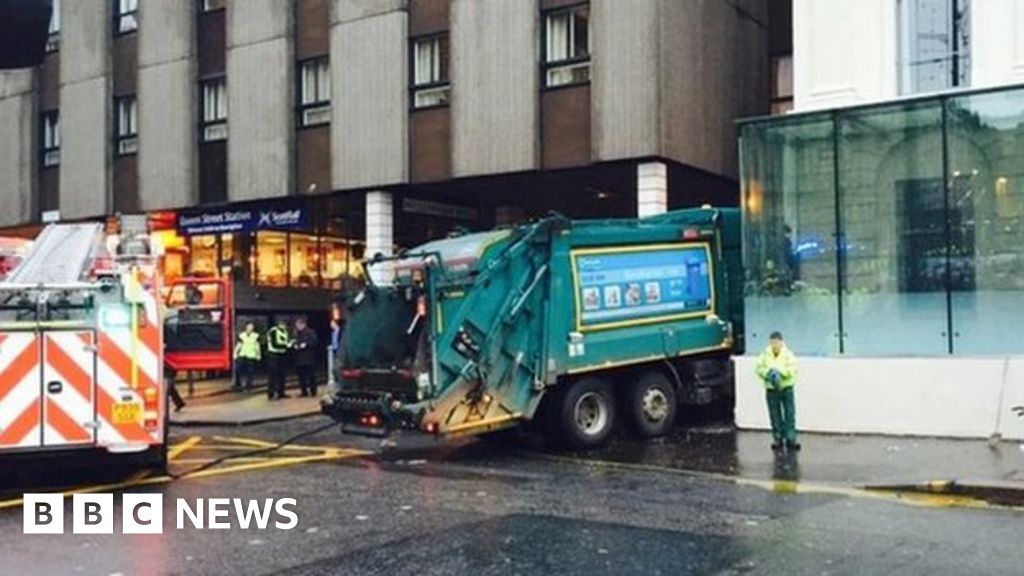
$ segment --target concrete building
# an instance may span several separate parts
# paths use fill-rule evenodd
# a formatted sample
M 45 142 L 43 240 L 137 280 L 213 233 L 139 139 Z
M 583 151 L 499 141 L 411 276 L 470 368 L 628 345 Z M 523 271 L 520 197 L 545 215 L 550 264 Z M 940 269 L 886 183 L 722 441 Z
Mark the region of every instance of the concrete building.
M 736 204 L 738 197 L 734 118 L 769 111 L 768 10 L 765 0 L 206 0 L 57 0 L 48 57 L 38 69 L 0 74 L 0 198 L 9 209 L 0 213 L 0 226 L 28 231 L 45 219 L 93 219 L 121 212 L 147 211 L 167 230 L 168 274 L 235 274 L 240 307 L 249 310 L 320 305 L 332 287 L 360 275 L 359 258 L 443 235 L 457 227 L 482 228 L 518 221 L 556 210 L 575 217 L 630 216 L 701 203 Z M 258 219 L 272 211 L 276 220 Z
M 1024 299 L 1024 39 L 1024 0 L 793 0 L 793 113 L 743 122 L 741 130 L 741 176 L 745 220 L 747 340 L 755 355 L 773 330 L 781 330 L 803 360 L 797 411 L 801 425 L 809 430 L 1024 438 L 1024 426 L 1010 408 L 1024 404 Z M 767 427 L 763 396 L 749 356 L 738 360 L 737 420 L 742 427 Z

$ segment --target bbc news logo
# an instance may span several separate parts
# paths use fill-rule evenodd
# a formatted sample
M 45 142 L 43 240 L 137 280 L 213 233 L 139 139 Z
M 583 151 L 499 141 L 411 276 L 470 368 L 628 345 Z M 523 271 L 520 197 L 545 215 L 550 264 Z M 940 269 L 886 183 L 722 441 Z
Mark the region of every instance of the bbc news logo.
M 265 530 L 271 527 L 281 530 L 289 530 L 298 526 L 298 517 L 295 511 L 296 500 L 291 498 L 254 500 L 219 498 L 197 499 L 193 502 L 179 497 L 175 502 L 176 530 L 193 529 L 254 529 Z M 74 494 L 72 502 L 72 534 L 114 534 L 116 520 L 114 494 Z M 162 494 L 123 494 L 121 499 L 120 534 L 160 534 L 164 531 Z M 63 534 L 65 529 L 64 514 L 64 496 L 60 494 L 25 494 L 23 501 L 23 534 Z

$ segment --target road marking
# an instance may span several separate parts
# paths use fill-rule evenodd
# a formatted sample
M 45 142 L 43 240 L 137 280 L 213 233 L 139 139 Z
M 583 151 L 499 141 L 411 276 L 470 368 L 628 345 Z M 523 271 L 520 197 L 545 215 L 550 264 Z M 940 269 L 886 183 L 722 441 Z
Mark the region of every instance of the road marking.
M 531 456 L 553 461 L 602 468 L 663 473 L 731 483 L 742 486 L 754 487 L 781 494 L 820 494 L 886 501 L 916 506 L 949 508 L 953 507 L 1020 510 L 1024 508 L 994 504 L 968 496 L 925 494 L 906 492 L 896 492 L 837 485 L 811 483 L 787 480 L 769 480 L 745 478 L 718 473 L 688 470 L 652 465 L 576 458 L 530 452 Z
M 125 481 L 96 485 L 86 485 L 59 492 L 66 498 L 74 494 L 81 494 L 114 491 L 143 486 L 163 484 L 178 480 L 196 479 L 290 466 L 360 457 L 371 453 L 367 451 L 347 448 L 325 446 L 315 447 L 304 445 L 287 445 L 280 450 L 316 451 L 316 453 L 302 456 L 233 458 L 228 462 L 237 461 L 241 464 L 221 466 L 182 475 L 176 478 L 169 475 L 147 476 L 148 471 L 138 471 Z M 208 448 L 201 443 L 202 437 L 194 436 L 182 442 L 172 446 L 168 453 L 169 461 L 190 449 L 203 450 Z M 277 445 L 254 439 L 216 437 L 221 441 L 237 441 L 248 445 L 244 450 L 251 450 L 255 447 L 271 447 Z M 20 506 L 24 503 L 22 498 L 0 501 L 0 510 Z M 206 464 L 217 459 L 174 460 L 174 464 Z
M 256 448 L 269 448 L 278 446 L 278 443 L 249 438 L 240 437 L 214 436 L 211 438 L 216 441 L 233 443 Z M 317 451 L 332 450 L 336 448 L 331 446 L 303 445 L 296 445 L 290 444 L 280 448 L 285 449 L 305 451 Z
M 184 441 L 173 446 L 168 451 L 168 456 L 167 454 L 168 461 L 173 461 L 181 455 L 182 453 L 200 443 L 202 436 L 192 436 Z

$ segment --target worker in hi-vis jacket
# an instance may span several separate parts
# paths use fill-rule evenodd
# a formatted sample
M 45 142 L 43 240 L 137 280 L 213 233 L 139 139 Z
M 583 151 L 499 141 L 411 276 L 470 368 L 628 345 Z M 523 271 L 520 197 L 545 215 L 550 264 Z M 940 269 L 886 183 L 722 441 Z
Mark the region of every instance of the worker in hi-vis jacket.
M 786 449 L 795 451 L 801 448 L 796 439 L 796 427 L 794 393 L 797 370 L 796 357 L 786 345 L 780 332 L 771 332 L 769 344 L 759 356 L 756 367 L 757 376 L 762 380 L 766 389 L 766 398 L 773 436 L 772 449 L 777 450 Z

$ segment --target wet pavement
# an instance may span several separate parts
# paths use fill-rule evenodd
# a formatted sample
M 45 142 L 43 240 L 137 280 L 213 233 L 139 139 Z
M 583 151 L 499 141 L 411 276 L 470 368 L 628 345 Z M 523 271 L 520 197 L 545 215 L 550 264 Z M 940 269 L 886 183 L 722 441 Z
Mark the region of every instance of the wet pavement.
M 189 402 L 185 408 L 171 415 L 171 422 L 176 426 L 229 425 L 243 426 L 318 414 L 321 412 L 319 398 L 313 397 L 302 397 L 292 390 L 286 398 L 269 400 L 263 392 L 255 393 L 251 392 L 217 396 Z
M 992 481 L 997 483 L 1020 481 L 1024 488 L 1024 453 L 1019 442 L 1003 442 L 992 444 L 983 440 L 972 440 L 850 435 L 805 434 L 800 437 L 802 451 L 779 454 L 770 450 L 771 438 L 769 432 L 739 431 L 724 425 L 708 425 L 695 428 L 678 430 L 664 438 L 641 443 L 624 436 L 616 437 L 605 449 L 572 455 L 582 459 L 640 464 L 648 466 L 690 470 L 756 479 L 791 480 L 857 486 L 924 483 L 948 480 Z
M 237 456 L 195 476 L 149 483 L 137 478 L 109 491 L 160 492 L 165 498 L 296 498 L 299 524 L 294 530 L 225 530 L 175 529 L 174 505 L 166 505 L 163 535 L 22 535 L 21 508 L 0 501 L 0 573 L 30 574 L 389 574 L 962 574 L 1019 574 L 1024 558 L 1020 541 L 1024 510 L 954 507 L 943 501 L 907 503 L 853 490 L 803 493 L 776 485 L 728 481 L 728 473 L 772 478 L 774 459 L 758 437 L 711 428 L 655 443 L 619 438 L 605 451 L 583 455 L 549 453 L 531 446 L 506 446 L 471 440 L 443 445 L 425 437 L 401 438 L 397 447 L 382 451 L 380 441 L 339 436 L 333 428 L 302 439 L 287 449 L 271 453 L 250 453 L 324 423 L 319 417 L 243 428 L 192 428 L 176 431 L 173 471 L 183 473 L 231 453 Z M 922 441 L 891 452 L 881 439 L 845 438 L 822 440 L 804 437 L 798 475 L 787 486 L 799 486 L 803 478 L 857 482 L 881 471 L 904 477 L 880 463 L 894 453 L 924 462 L 928 453 L 950 460 L 948 448 Z M 95 481 L 94 471 L 39 480 L 62 486 Z M 829 474 L 844 451 L 854 455 L 864 449 L 865 470 L 848 464 Z M 1006 471 L 1013 469 L 1016 446 L 1007 446 Z M 17 497 L 19 490 L 8 490 L 5 498 Z

